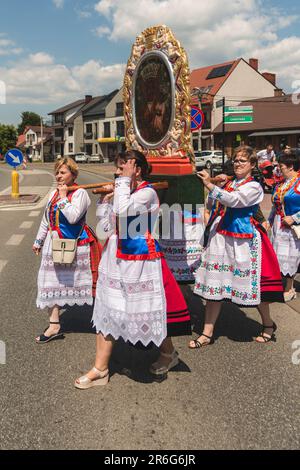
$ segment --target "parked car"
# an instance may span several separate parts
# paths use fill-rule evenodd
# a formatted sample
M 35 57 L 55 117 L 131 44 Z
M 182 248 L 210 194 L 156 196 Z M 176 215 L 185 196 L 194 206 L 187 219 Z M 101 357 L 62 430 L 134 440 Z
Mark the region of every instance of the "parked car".
M 222 151 L 216 150 L 208 150 L 204 151 L 195 151 L 195 160 L 196 168 L 199 169 L 204 167 L 209 170 L 213 167 L 221 166 L 222 164 Z M 228 161 L 228 156 L 226 155 L 225 154 L 224 162 Z
M 88 158 L 89 160 L 90 155 L 89 155 L 85 152 L 80 152 L 75 154 L 75 161 L 78 163 L 88 163 Z
M 92 154 L 92 155 L 88 157 L 88 163 L 104 163 L 104 159 L 103 155 L 97 154 Z

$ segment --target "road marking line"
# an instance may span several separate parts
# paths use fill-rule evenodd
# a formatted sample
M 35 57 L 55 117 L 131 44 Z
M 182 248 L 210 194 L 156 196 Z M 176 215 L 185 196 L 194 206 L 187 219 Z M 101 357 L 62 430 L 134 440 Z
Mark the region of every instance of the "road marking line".
M 0 274 L 1 272 L 7 263 L 9 261 L 5 260 L 0 260 Z
M 36 217 L 40 215 L 40 211 L 32 211 L 29 213 L 29 217 Z
M 22 229 L 30 229 L 32 226 L 34 222 L 32 221 L 24 221 L 20 226 L 19 228 Z
M 20 244 L 25 236 L 26 235 L 22 235 L 16 234 L 18 235 L 14 234 L 16 235 L 12 235 L 10 239 L 6 242 L 6 245 L 11 245 L 16 246 Z

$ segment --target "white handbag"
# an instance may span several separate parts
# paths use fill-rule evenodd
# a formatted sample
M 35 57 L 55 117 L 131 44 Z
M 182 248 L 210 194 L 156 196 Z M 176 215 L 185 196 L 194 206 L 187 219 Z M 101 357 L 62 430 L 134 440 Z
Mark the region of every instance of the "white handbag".
M 295 238 L 299 240 L 300 238 L 300 225 L 293 225 L 292 224 L 291 229 Z
M 84 229 L 84 225 L 82 225 L 80 232 L 77 238 L 75 239 L 57 238 L 53 238 L 53 232 L 51 228 L 49 217 L 48 213 L 46 208 L 46 216 L 51 237 L 52 247 L 52 259 L 55 264 L 72 264 L 75 258 L 76 253 L 77 249 L 77 243 Z
M 54 263 L 59 264 L 71 264 L 74 260 L 77 248 L 77 243 L 78 239 L 68 239 L 52 238 L 52 258 Z

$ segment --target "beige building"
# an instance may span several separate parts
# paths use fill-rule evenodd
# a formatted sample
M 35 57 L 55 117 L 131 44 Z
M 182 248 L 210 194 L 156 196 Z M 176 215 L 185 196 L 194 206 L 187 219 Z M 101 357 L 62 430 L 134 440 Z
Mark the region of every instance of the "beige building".
M 73 152 L 71 153 L 85 152 L 89 155 L 96 154 L 105 156 L 101 147 L 98 141 L 99 138 L 102 134 L 102 123 L 105 118 L 105 112 L 106 108 L 110 102 L 119 91 L 115 90 L 109 94 L 92 98 L 71 117 L 68 121 L 68 125 L 73 128 Z
M 214 65 L 193 70 L 190 77 L 191 89 L 198 88 L 198 97 L 194 99 L 194 105 L 200 105 L 204 113 L 205 119 L 201 134 L 201 141 L 198 132 L 193 133 L 193 146 L 195 150 L 203 150 L 217 148 L 221 146 L 220 135 L 215 136 L 215 130 L 221 126 L 223 114 L 222 100 L 225 99 L 225 106 L 236 106 L 246 100 L 256 99 L 266 97 L 271 97 L 282 91 L 276 87 L 276 75 L 268 72 L 260 73 L 258 67 L 258 60 L 253 58 L 248 62 L 241 58 L 226 63 Z
M 52 126 L 54 129 L 54 152 L 56 158 L 60 154 L 61 156 L 74 154 L 75 143 L 74 134 L 74 130 L 72 120 L 73 116 L 85 105 L 92 99 L 92 95 L 86 95 L 84 99 L 78 100 L 55 110 L 47 114 L 52 115 Z
M 103 156 L 111 162 L 118 153 L 125 149 L 125 135 L 124 126 L 123 103 L 123 89 L 121 88 L 112 98 L 107 104 L 105 108 L 105 113 L 100 122 L 99 129 L 99 136 L 98 140 Z

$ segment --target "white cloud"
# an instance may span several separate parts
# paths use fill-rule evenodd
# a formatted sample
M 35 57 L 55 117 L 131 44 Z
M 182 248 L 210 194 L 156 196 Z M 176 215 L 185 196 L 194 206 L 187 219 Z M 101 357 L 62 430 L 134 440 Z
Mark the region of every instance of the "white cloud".
M 131 44 L 139 32 L 152 25 L 165 24 L 170 27 L 187 52 L 191 69 L 233 59 L 239 57 L 257 57 L 260 62 L 260 68 L 266 70 L 270 68 L 280 76 L 285 83 L 286 72 L 285 67 L 291 68 L 295 74 L 298 69 L 295 60 L 298 55 L 300 37 L 279 40 L 278 36 L 281 29 L 291 25 L 300 18 L 295 15 L 288 15 L 281 9 L 266 9 L 260 0 L 229 0 L 225 5 L 223 0 L 211 0 L 203 5 L 204 1 L 186 0 L 100 0 L 95 5 L 95 10 L 109 23 L 110 27 L 99 26 L 98 31 L 100 37 L 104 35 L 111 41 L 127 41 Z M 283 50 L 284 54 L 283 67 L 281 63 Z
M 56 8 L 63 8 L 64 4 L 64 0 L 53 0 L 53 2 Z
M 90 18 L 92 16 L 91 12 L 83 10 L 75 10 L 79 18 L 84 19 Z
M 22 52 L 22 48 L 15 47 L 15 43 L 13 40 L 9 39 L 5 33 L 0 33 L 0 56 L 18 55 Z
M 29 56 L 29 62 L 30 60 L 31 64 L 38 65 L 47 65 L 55 63 L 53 57 L 43 52 L 37 52 L 39 53 L 31 54 Z
M 108 35 L 110 33 L 110 29 L 108 27 L 104 26 L 100 26 L 94 30 L 95 35 L 99 37 L 102 37 Z
M 7 104 L 18 104 L 47 105 L 53 103 L 64 103 L 78 99 L 89 92 L 95 96 L 110 92 L 115 88 L 119 88 L 122 82 L 125 68 L 125 64 L 115 64 L 110 66 L 106 66 L 97 61 L 93 60 L 87 62 L 81 65 L 69 68 L 62 64 L 56 64 L 51 56 L 43 52 L 40 52 L 36 54 L 32 54 L 9 67 L 0 67 L 0 74 L 1 80 L 5 83 L 7 92 Z

